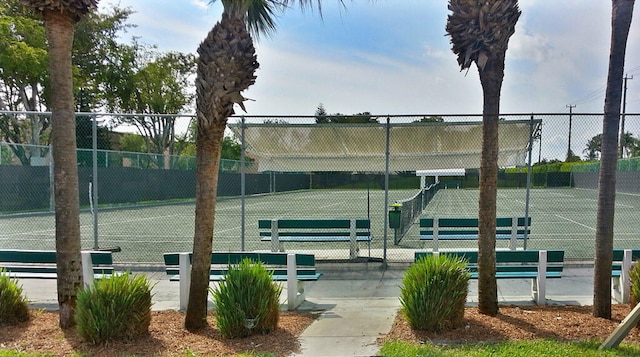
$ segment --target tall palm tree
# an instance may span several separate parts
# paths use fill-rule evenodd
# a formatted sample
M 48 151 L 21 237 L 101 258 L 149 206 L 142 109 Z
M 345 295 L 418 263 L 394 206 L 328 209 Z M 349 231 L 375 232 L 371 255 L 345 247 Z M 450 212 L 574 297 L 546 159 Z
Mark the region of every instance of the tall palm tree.
M 452 12 L 447 19 L 446 30 L 451 39 L 452 49 L 462 70 L 470 68 L 472 63 L 476 63 L 483 91 L 483 131 L 479 182 L 480 186 L 479 197 L 479 234 L 478 245 L 479 255 L 478 259 L 479 273 L 478 280 L 479 312 L 489 315 L 496 315 L 498 311 L 495 252 L 496 236 L 496 213 L 498 142 L 498 127 L 500 107 L 500 95 L 504 72 L 505 58 L 509 40 L 515 31 L 515 26 L 521 13 L 519 9 L 517 0 L 450 0 L 448 8 Z
M 613 237 L 615 202 L 616 172 L 618 152 L 618 138 L 620 119 L 623 80 L 626 46 L 632 18 L 634 0 L 612 0 L 612 26 L 608 76 L 605 98 L 602 140 L 597 209 L 594 274 L 594 293 L 593 316 L 611 319 L 611 269 L 613 250 Z
M 76 292 L 82 285 L 81 247 L 79 213 L 79 200 L 74 107 L 72 72 L 72 48 L 74 33 L 74 25 L 86 14 L 97 7 L 98 0 L 21 0 L 26 5 L 43 15 L 49 54 L 48 69 L 52 88 L 56 88 L 51 92 L 52 124 L 52 150 L 54 170 L 54 184 L 57 264 L 57 287 L 60 312 L 59 322 L 62 329 L 75 325 L 73 316 L 76 303 Z
M 240 94 L 256 81 L 255 71 L 259 65 L 250 33 L 257 36 L 262 34 L 267 35 L 275 30 L 275 14 L 289 6 L 290 0 L 221 0 L 224 8 L 221 19 L 213 28 L 198 48 L 198 58 L 196 84 L 196 113 L 197 117 L 196 154 L 196 201 L 195 226 L 189 300 L 185 320 L 185 328 L 196 331 L 206 325 L 207 301 L 209 281 L 210 257 L 212 250 L 219 163 L 225 127 L 229 116 L 234 114 L 234 104 L 243 109 L 245 98 Z M 298 0 L 300 6 L 310 5 L 313 0 Z M 321 1 L 317 0 L 319 11 Z

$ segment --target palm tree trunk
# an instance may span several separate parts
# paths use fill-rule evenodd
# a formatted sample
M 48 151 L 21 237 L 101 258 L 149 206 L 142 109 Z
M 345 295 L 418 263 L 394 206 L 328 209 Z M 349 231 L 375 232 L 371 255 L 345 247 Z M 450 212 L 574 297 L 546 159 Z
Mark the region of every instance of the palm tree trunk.
M 72 17 L 60 11 L 46 10 L 43 12 L 49 51 L 49 68 L 50 82 L 55 84 L 56 88 L 51 93 L 52 121 L 52 150 L 54 170 L 54 184 L 57 262 L 57 281 L 58 301 L 60 309 L 60 326 L 65 329 L 74 325 L 73 315 L 76 303 L 77 290 L 82 287 L 81 242 L 80 235 L 78 174 L 77 167 L 74 106 L 71 53 L 74 31 Z
M 495 278 L 496 266 L 495 248 L 496 244 L 496 202 L 497 188 L 498 132 L 500 94 L 504 71 L 504 55 L 492 58 L 483 69 L 479 70 L 483 93 L 483 133 L 479 183 L 479 230 L 478 249 L 479 253 L 478 260 L 478 308 L 480 313 L 492 316 L 498 314 L 497 283 Z
M 620 118 L 624 65 L 627 41 L 631 23 L 634 4 L 634 0 L 612 0 L 612 29 L 609 68 L 605 100 L 600 169 L 598 194 L 594 270 L 594 295 L 593 316 L 611 319 L 611 269 L 613 250 L 613 238 L 616 184 L 617 150 Z
M 196 192 L 195 225 L 191 278 L 189 300 L 185 320 L 185 327 L 190 330 L 197 330 L 206 326 L 206 320 L 202 318 L 207 316 L 207 302 L 209 283 L 210 261 L 212 249 L 218 176 L 222 143 L 226 121 L 226 117 L 210 127 L 199 125 L 197 134 L 196 175 Z

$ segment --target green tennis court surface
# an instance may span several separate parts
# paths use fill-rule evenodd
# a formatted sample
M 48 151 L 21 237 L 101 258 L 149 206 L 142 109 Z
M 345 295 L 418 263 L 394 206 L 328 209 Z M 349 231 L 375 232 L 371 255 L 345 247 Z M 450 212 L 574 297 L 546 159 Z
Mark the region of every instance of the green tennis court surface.
M 249 250 L 270 250 L 270 244 L 259 240 L 257 223 L 258 219 L 303 218 L 370 218 L 374 239 L 370 246 L 360 244 L 360 256 L 383 257 L 384 224 L 388 209 L 384 204 L 384 190 L 309 190 L 288 193 L 253 196 L 245 198 L 245 227 L 244 249 Z M 123 250 L 114 256 L 117 262 L 148 263 L 161 264 L 163 252 L 191 250 L 194 230 L 194 202 L 178 203 L 100 210 L 98 216 L 98 244 L 100 248 L 119 247 Z M 532 219 L 531 231 L 526 248 L 535 249 L 564 249 L 567 259 L 592 260 L 594 252 L 597 196 L 597 191 L 580 189 L 531 189 L 529 213 Z M 0 248 L 55 249 L 55 228 L 53 214 L 0 216 Z M 241 198 L 225 198 L 217 202 L 213 249 L 219 251 L 240 250 L 242 242 Z M 477 217 L 478 190 L 441 189 L 427 206 L 421 217 Z M 635 225 L 640 219 L 640 196 L 618 193 L 616 197 L 615 230 L 614 246 L 621 248 L 640 248 L 640 236 Z M 429 249 L 432 243 L 419 240 L 419 229 L 416 222 L 397 246 L 393 244 L 393 230 L 387 229 L 387 258 L 391 260 L 412 261 L 414 249 Z M 498 194 L 497 216 L 502 217 L 525 216 L 525 189 L 499 189 Z M 312 252 L 323 258 L 347 258 L 349 251 L 347 243 L 292 243 L 286 246 L 286 250 Z M 81 215 L 82 245 L 86 250 L 95 246 L 92 214 L 84 211 Z M 476 248 L 476 241 L 441 241 L 438 248 Z M 416 190 L 389 191 L 388 204 L 413 196 Z M 498 248 L 506 248 L 507 242 L 498 241 Z M 518 241 L 518 247 L 522 248 L 524 242 Z

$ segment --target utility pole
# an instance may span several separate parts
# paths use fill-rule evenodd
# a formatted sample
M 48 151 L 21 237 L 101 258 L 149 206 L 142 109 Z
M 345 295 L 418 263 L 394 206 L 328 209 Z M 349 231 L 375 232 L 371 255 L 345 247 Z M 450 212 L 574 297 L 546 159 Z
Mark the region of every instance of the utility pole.
M 572 123 L 572 109 L 576 107 L 576 105 L 566 105 L 566 107 L 570 109 L 569 116 L 569 125 L 568 144 L 568 149 L 567 154 L 566 161 L 569 161 L 572 155 L 571 146 Z
M 633 76 L 629 77 L 627 74 L 624 78 L 623 98 L 622 105 L 621 126 L 619 152 L 619 158 L 622 159 L 624 154 L 624 148 L 626 143 L 625 140 L 625 133 L 624 129 L 625 125 L 626 102 L 627 84 L 627 80 L 633 79 Z

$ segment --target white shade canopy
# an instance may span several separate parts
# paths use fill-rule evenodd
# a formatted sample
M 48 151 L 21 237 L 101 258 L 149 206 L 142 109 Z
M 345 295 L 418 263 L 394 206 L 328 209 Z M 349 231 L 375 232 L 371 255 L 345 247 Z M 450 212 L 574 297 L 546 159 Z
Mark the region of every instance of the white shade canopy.
M 392 124 L 388 130 L 386 124 L 244 124 L 246 150 L 257 162 L 259 171 L 302 172 L 336 171 L 357 172 L 385 172 L 386 158 L 387 129 L 389 133 L 389 171 L 410 171 L 434 169 L 476 168 L 480 166 L 482 135 L 482 122 L 439 122 L 435 123 L 414 123 Z M 525 165 L 530 141 L 530 133 L 536 133 L 540 120 L 528 120 L 512 121 L 500 120 L 499 125 L 499 151 L 498 166 L 504 167 Z M 228 125 L 238 138 L 242 136 L 241 124 Z

